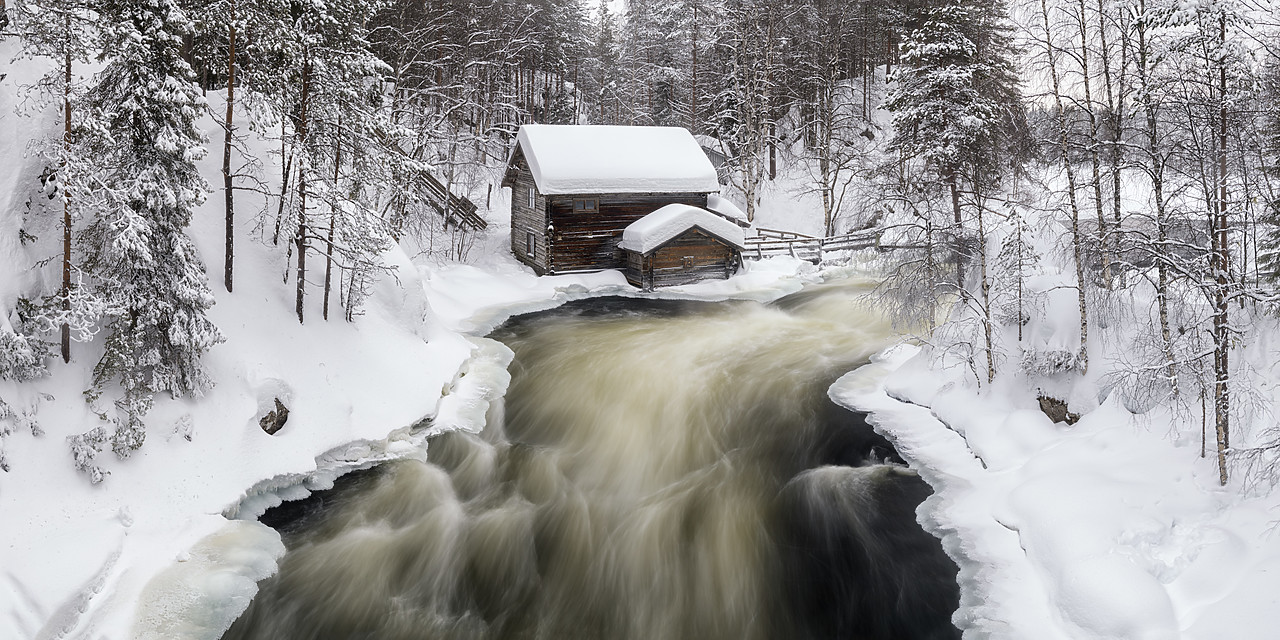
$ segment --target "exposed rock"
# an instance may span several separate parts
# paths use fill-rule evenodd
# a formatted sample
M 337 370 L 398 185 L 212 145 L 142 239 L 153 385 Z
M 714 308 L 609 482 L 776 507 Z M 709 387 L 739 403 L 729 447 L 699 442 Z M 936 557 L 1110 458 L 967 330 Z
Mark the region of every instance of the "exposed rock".
M 1049 419 L 1055 423 L 1060 423 L 1064 422 L 1069 425 L 1075 424 L 1080 419 L 1080 415 L 1069 411 L 1066 402 L 1052 397 L 1040 395 L 1038 398 L 1040 409 Z
M 274 399 L 276 409 L 268 413 L 260 419 L 259 423 L 262 429 L 269 435 L 273 435 L 279 431 L 288 420 L 289 413 L 289 409 L 283 405 L 278 397 Z

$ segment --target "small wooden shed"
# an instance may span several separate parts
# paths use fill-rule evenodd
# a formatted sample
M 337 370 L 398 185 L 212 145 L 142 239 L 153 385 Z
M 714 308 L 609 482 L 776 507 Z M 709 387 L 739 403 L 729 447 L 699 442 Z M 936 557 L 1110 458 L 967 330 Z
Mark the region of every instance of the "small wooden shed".
M 683 128 L 586 125 L 529 125 L 522 126 L 501 184 L 511 188 L 511 249 L 516 258 L 529 265 L 539 274 L 623 268 L 626 260 L 618 246 L 625 228 L 663 206 L 676 203 L 706 207 L 709 195 L 718 193 L 720 187 L 714 167 L 691 134 Z
M 687 284 L 708 279 L 725 279 L 734 274 L 741 264 L 741 252 L 745 246 L 743 229 L 725 218 L 700 208 L 682 204 L 669 204 L 630 225 L 624 230 L 620 245 L 625 257 L 624 275 L 632 285 L 648 290 L 658 287 Z

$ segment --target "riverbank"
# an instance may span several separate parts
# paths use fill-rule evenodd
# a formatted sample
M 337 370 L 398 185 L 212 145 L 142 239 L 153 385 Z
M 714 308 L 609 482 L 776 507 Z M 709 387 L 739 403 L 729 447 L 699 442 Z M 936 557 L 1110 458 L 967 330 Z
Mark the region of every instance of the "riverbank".
M 880 355 L 875 363 L 848 374 L 831 387 L 830 397 L 846 407 L 870 413 L 870 420 L 936 491 L 919 510 L 920 522 L 938 537 L 961 569 L 962 603 L 954 619 L 967 637 L 1020 639 L 1087 638 L 1270 638 L 1280 623 L 1280 549 L 1274 534 L 1280 499 L 1273 495 L 1242 495 L 1238 487 L 1220 488 L 1214 468 L 1200 459 L 1200 442 L 1173 438 L 1168 415 L 1133 416 L 1112 395 L 1073 426 L 1052 423 L 1041 413 L 1025 380 L 1001 380 L 978 391 L 959 372 L 929 371 L 920 347 L 902 346 Z

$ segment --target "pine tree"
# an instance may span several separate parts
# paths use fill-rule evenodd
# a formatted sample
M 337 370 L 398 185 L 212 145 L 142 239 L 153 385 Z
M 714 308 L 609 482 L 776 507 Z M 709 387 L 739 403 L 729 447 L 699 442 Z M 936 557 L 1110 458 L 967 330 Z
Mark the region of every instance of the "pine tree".
M 184 11 L 172 0 L 103 1 L 105 48 L 114 54 L 87 97 L 97 117 L 88 142 L 101 160 L 99 215 L 85 235 L 91 250 L 88 263 L 101 291 L 116 301 L 120 311 L 109 319 L 104 353 L 94 370 L 95 392 L 101 392 L 114 380 L 122 390 L 112 448 L 121 457 L 141 446 L 145 438 L 144 417 L 158 392 L 179 396 L 200 394 L 211 383 L 200 362 L 202 354 L 223 339 L 205 313 L 214 302 L 201 261 L 185 229 L 208 189 L 194 163 L 205 154 L 205 135 L 195 126 L 204 104 L 190 67 L 181 57 L 183 39 L 192 29 Z

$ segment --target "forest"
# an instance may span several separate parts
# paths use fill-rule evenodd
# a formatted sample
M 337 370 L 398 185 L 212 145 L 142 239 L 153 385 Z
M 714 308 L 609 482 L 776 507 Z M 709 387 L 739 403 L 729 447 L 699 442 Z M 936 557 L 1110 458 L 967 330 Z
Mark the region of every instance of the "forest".
M 214 286 L 232 291 L 239 278 L 276 278 L 295 291 L 297 322 L 355 321 L 376 280 L 386 274 L 385 249 L 399 242 L 440 260 L 466 261 L 483 226 L 467 200 L 488 209 L 514 137 L 522 123 L 680 125 L 714 144 L 727 158 L 727 192 L 754 218 L 762 187 L 788 167 L 801 169 L 803 189 L 819 198 L 825 234 L 878 226 L 901 249 L 885 255 L 882 299 L 904 326 L 919 326 L 945 362 L 968 368 L 979 386 L 1009 372 L 1083 376 L 1091 366 L 1089 345 L 1101 332 L 1125 359 L 1107 366 L 1104 383 L 1136 407 L 1169 402 L 1202 427 L 1204 454 L 1213 456 L 1224 485 L 1234 464 L 1269 482 L 1280 434 L 1270 433 L 1233 448 L 1233 427 L 1264 415 L 1253 363 L 1240 355 L 1273 316 L 1276 293 L 1276 159 L 1280 149 L 1280 44 L 1270 7 L 1254 0 L 694 0 L 581 3 L 576 0 L 0 0 L 0 31 L 45 70 L 22 94 L 29 109 L 57 111 L 59 125 L 38 147 L 42 204 L 24 212 L 60 229 L 57 238 L 22 236 L 47 256 L 38 268 L 59 274 L 46 290 L 26 292 L 0 329 L 0 379 L 37 379 L 101 333 L 106 343 L 85 396 L 105 422 L 71 440 L 73 455 L 92 474 L 94 455 L 107 446 L 122 458 L 142 445 L 155 395 L 198 396 L 210 383 L 200 359 L 223 338 L 208 316 Z M 186 229 L 196 208 L 211 197 L 225 203 L 225 255 L 198 257 Z M 1021 329 L 1064 293 L 1072 297 L 1071 344 L 1035 343 Z M 237 270 L 237 241 L 273 246 L 290 266 L 283 273 Z M 235 229 L 235 212 L 252 193 L 257 207 L 254 229 Z M 221 159 L 220 185 L 202 179 L 195 163 L 210 154 Z M 217 95 L 216 131 L 200 130 Z M 306 315 L 317 295 L 321 318 Z M 15 415 L 0 399 L 0 418 Z

